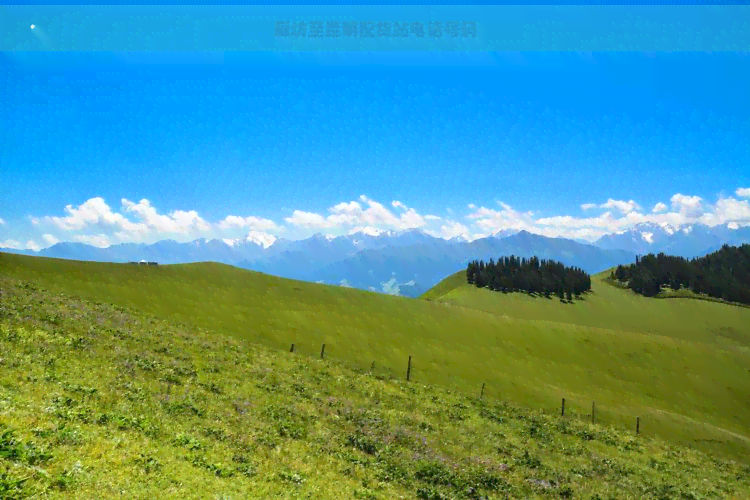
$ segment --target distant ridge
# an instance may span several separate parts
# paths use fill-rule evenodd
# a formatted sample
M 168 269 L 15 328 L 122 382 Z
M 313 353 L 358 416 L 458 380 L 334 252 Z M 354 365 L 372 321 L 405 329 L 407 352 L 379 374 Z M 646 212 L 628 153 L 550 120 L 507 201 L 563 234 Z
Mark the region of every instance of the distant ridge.
M 750 241 L 750 227 L 732 229 L 727 225 L 710 228 L 700 225 L 679 227 L 651 224 L 640 224 L 625 232 L 604 236 L 592 244 L 570 239 L 546 237 L 526 231 L 504 230 L 494 235 L 472 241 L 456 238 L 448 240 L 435 237 L 417 229 L 400 232 L 387 231 L 372 233 L 361 232 L 335 237 L 318 234 L 306 239 L 294 241 L 276 238 L 270 245 L 250 236 L 236 240 L 200 239 L 185 243 L 165 239 L 150 245 L 129 243 L 100 248 L 81 243 L 63 242 L 37 252 L 0 249 L 7 252 L 86 261 L 123 262 L 146 260 L 167 264 L 214 261 L 289 278 L 355 287 L 362 289 L 415 297 L 423 293 L 446 276 L 464 267 L 470 260 L 496 258 L 502 255 L 514 254 L 523 257 L 537 256 L 557 260 L 567 265 L 577 266 L 590 273 L 595 273 L 616 265 L 632 263 L 637 254 L 664 252 L 685 257 L 699 256 L 718 249 L 723 243 L 738 244 Z

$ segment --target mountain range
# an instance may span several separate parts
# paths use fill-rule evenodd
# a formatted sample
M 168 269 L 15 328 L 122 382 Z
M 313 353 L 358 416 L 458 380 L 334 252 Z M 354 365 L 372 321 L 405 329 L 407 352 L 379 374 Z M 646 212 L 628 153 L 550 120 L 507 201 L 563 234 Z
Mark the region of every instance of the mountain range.
M 506 230 L 491 236 L 471 241 L 458 238 L 448 240 L 431 236 L 420 230 L 371 234 L 362 232 L 336 237 L 317 234 L 307 239 L 294 241 L 279 239 L 267 246 L 251 236 L 236 240 L 214 240 L 198 239 L 184 244 L 170 239 L 148 244 L 125 243 L 102 248 L 80 243 L 59 243 L 40 251 L 1 249 L 2 251 L 76 260 L 122 262 L 146 260 L 166 264 L 214 261 L 288 278 L 353 287 L 380 292 L 416 297 L 447 276 L 460 270 L 471 260 L 495 258 L 505 255 L 551 259 L 595 273 L 616 265 L 633 262 L 637 254 L 662 252 L 690 258 L 706 254 L 719 248 L 726 243 L 734 245 L 750 242 L 750 227 L 734 228 L 727 225 L 710 227 L 698 224 L 679 227 L 646 223 L 638 225 L 627 231 L 606 235 L 593 243 L 588 243 L 561 238 L 551 238 L 523 231 Z

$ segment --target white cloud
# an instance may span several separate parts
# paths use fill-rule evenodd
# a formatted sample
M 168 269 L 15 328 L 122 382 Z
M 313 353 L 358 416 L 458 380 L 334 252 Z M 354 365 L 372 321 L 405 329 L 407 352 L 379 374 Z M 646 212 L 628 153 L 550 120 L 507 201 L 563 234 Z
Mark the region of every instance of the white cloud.
M 95 197 L 88 200 L 76 208 L 71 205 L 67 205 L 64 210 L 68 215 L 64 217 L 51 216 L 47 216 L 40 218 L 32 218 L 32 223 L 36 225 L 43 224 L 51 224 L 62 230 L 68 231 L 79 230 L 92 226 L 112 226 L 128 232 L 146 231 L 146 226 L 133 223 L 120 214 L 114 213 L 111 209 L 101 197 Z
M 29 240 L 28 242 L 27 240 L 26 246 L 25 246 L 27 250 L 39 251 L 42 247 L 34 241 L 33 240 Z
M 468 209 L 473 210 L 474 210 L 478 207 L 472 203 L 471 203 L 469 204 L 468 205 Z
M 590 203 L 583 204 L 579 207 L 585 211 L 596 208 L 600 208 L 610 210 L 614 209 L 621 213 L 625 214 L 642 209 L 634 200 L 624 201 L 609 198 L 605 203 L 597 205 L 598 204 Z
M 158 214 L 156 210 L 147 199 L 140 200 L 137 204 L 124 198 L 121 201 L 123 208 L 126 212 L 134 214 L 138 218 L 150 229 L 158 233 L 170 233 L 175 234 L 198 233 L 210 230 L 210 225 L 199 216 L 196 211 L 188 211 L 176 210 L 167 215 Z
M 661 202 L 659 202 L 652 208 L 652 213 L 658 213 L 666 211 L 668 209 L 667 205 Z
M 333 226 L 332 222 L 320 215 L 320 214 L 295 210 L 291 217 L 285 218 L 286 222 L 293 225 L 306 228 L 328 228 Z
M 42 237 L 47 244 L 51 246 L 54 245 L 60 241 L 57 238 L 52 235 L 48 234 L 44 234 Z
M 426 233 L 434 237 L 449 239 L 457 237 L 461 237 L 466 240 L 471 239 L 469 228 L 462 224 L 454 221 L 446 221 L 446 223 L 442 225 L 438 231 L 427 230 Z
M 730 224 L 737 227 L 750 225 L 750 200 L 732 197 L 722 198 L 711 205 L 699 197 L 678 193 L 670 198 L 671 206 L 661 202 L 645 213 L 634 200 L 623 201 L 610 198 L 602 205 L 582 204 L 580 209 L 607 208 L 596 217 L 579 217 L 568 215 L 540 217 L 531 211 L 522 212 L 501 201 L 497 209 L 470 204 L 471 209 L 459 223 L 450 215 L 445 219 L 435 215 L 423 215 L 399 201 L 392 201 L 388 207 L 363 195 L 356 200 L 330 206 L 326 214 L 297 210 L 284 220 L 295 227 L 317 229 L 329 235 L 361 233 L 371 235 L 422 227 L 428 235 L 448 239 L 458 237 L 468 241 L 491 235 L 503 230 L 524 230 L 551 237 L 577 238 L 592 241 L 605 234 L 624 231 L 639 223 L 654 223 L 671 231 L 697 222 L 709 225 Z M 159 214 L 146 198 L 137 203 L 122 199 L 122 213 L 114 213 L 102 198 L 93 198 L 76 207 L 67 205 L 64 216 L 31 217 L 36 226 L 47 224 L 77 235 L 66 238 L 103 247 L 112 243 L 163 239 L 162 235 L 173 233 L 187 237 L 209 232 L 223 238 L 219 230 L 250 230 L 240 239 L 224 239 L 226 243 L 235 245 L 243 241 L 250 241 L 268 247 L 276 241 L 275 233 L 286 229 L 271 220 L 253 216 L 245 217 L 230 215 L 213 224 L 206 222 L 194 211 L 174 211 L 168 214 Z M 57 237 L 46 233 L 34 239 L 52 245 L 58 241 Z M 35 247 L 34 241 L 23 244 L 14 239 L 4 243 L 14 248 Z M 737 196 L 749 194 L 750 188 L 741 188 L 736 191 Z M 132 216 L 132 221 L 122 214 Z
M 700 218 L 700 222 L 711 226 L 721 224 L 732 222 L 743 224 L 750 223 L 750 202 L 747 200 L 738 200 L 734 198 L 720 198 L 714 206 L 712 212 L 703 214 Z
M 325 216 L 317 213 L 295 210 L 292 216 L 284 219 L 289 224 L 306 228 L 339 228 L 343 226 L 359 226 L 403 230 L 421 227 L 426 224 L 425 219 L 412 208 L 408 208 L 399 202 L 391 202 L 403 211 L 398 217 L 381 204 L 363 195 L 359 197 L 360 202 L 354 201 L 347 203 L 341 203 L 328 209 L 331 215 Z M 368 207 L 363 208 L 362 203 Z
M 273 235 L 259 231 L 250 231 L 246 237 L 246 241 L 258 244 L 266 248 L 270 247 L 276 240 L 277 238 Z
M 218 223 L 218 227 L 222 229 L 249 228 L 255 231 L 269 231 L 278 229 L 276 223 L 271 220 L 253 216 L 243 217 L 230 215 Z
M 98 234 L 96 235 L 74 235 L 73 238 L 74 241 L 91 245 L 96 247 L 103 248 L 110 246 L 111 242 L 108 236 L 104 234 Z
M 503 210 L 496 210 L 480 207 L 466 217 L 475 220 L 474 225 L 478 227 L 483 233 L 491 234 L 504 229 L 508 229 L 529 230 L 533 228 L 534 222 L 530 213 L 525 213 L 517 212 L 505 203 L 499 202 Z
M 22 244 L 19 241 L 15 240 L 7 240 L 3 241 L 0 241 L 0 247 L 5 248 L 15 249 L 17 250 L 24 249 Z
M 703 212 L 702 199 L 697 196 L 688 196 L 677 193 L 670 199 L 673 209 L 685 217 L 699 217 Z
M 599 206 L 600 208 L 609 209 L 615 209 L 625 214 L 638 210 L 640 210 L 640 206 L 633 200 L 625 201 L 610 199 L 609 198 L 607 202 Z
M 107 241 L 132 242 L 141 242 L 151 239 L 155 240 L 164 235 L 189 235 L 196 236 L 211 230 L 211 225 L 201 218 L 196 211 L 175 210 L 166 215 L 158 213 L 147 199 L 143 199 L 136 203 L 123 198 L 121 202 L 122 211 L 127 214 L 131 214 L 139 221 L 135 222 L 120 213 L 114 212 L 102 197 L 96 197 L 88 200 L 77 207 L 68 204 L 64 210 L 66 215 L 62 217 L 56 216 L 31 217 L 32 225 L 51 225 L 63 231 L 77 231 L 89 229 L 98 229 L 99 233 L 94 240 L 97 246 L 101 246 L 102 236 L 106 237 Z M 264 219 L 246 218 L 242 221 L 247 225 L 258 224 L 263 225 Z M 73 241 L 84 241 L 91 236 L 77 235 Z
M 0 248 L 5 248 L 19 250 L 28 250 L 39 251 L 42 247 L 33 240 L 28 240 L 25 245 L 17 240 L 7 240 L 3 241 L 0 241 Z
M 736 196 L 743 197 L 750 197 L 750 188 L 739 188 L 735 191 Z
M 0 220 L 0 225 L 4 225 L 6 224 L 5 219 L 4 221 L 1 217 Z

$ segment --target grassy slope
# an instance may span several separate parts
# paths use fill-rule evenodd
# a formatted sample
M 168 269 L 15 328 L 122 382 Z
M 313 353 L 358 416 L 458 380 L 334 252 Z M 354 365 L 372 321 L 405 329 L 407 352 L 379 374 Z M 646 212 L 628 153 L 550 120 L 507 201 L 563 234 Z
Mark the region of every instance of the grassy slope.
M 198 264 L 144 268 L 125 265 L 74 262 L 0 254 L 0 273 L 34 281 L 46 287 L 124 306 L 285 350 L 293 341 L 301 354 L 315 356 L 325 341 L 327 354 L 352 366 L 369 367 L 373 359 L 380 370 L 403 376 L 407 355 L 414 355 L 413 377 L 416 381 L 454 387 L 476 394 L 484 381 L 487 385 L 486 394 L 552 412 L 565 396 L 569 412 L 587 412 L 595 399 L 601 419 L 633 428 L 636 414 L 642 417 L 642 432 L 740 457 L 750 456 L 749 310 L 712 303 L 674 299 L 663 301 L 642 298 L 594 280 L 594 293 L 575 306 L 521 296 L 504 296 L 469 287 L 452 288 L 439 302 L 406 299 L 342 288 L 284 280 L 217 264 Z
M 233 498 L 336 499 L 538 499 L 550 497 L 592 499 L 745 499 L 750 495 L 750 467 L 599 424 L 527 410 L 486 398 L 482 401 L 440 388 L 388 380 L 370 373 L 356 373 L 335 362 L 308 359 L 123 308 L 73 298 L 0 275 L 0 499 L 42 498 L 223 499 Z

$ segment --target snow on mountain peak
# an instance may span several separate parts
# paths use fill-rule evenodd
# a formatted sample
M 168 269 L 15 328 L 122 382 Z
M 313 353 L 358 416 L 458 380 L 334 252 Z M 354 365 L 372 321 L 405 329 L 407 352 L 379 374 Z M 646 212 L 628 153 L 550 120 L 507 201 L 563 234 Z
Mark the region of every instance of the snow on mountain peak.
M 391 231 L 388 231 L 373 227 L 368 226 L 366 227 L 357 227 L 348 232 L 349 235 L 362 234 L 364 235 L 377 237 L 380 236 L 393 236 L 395 233 Z

